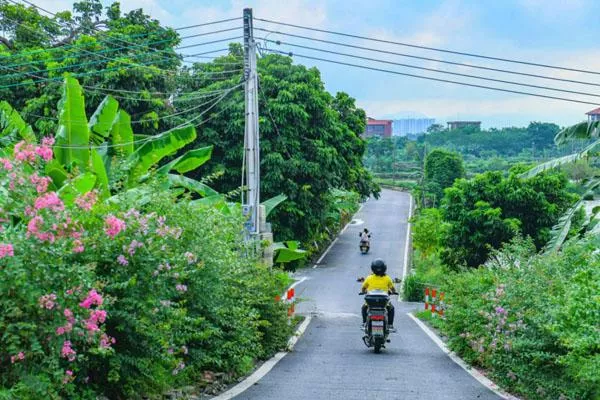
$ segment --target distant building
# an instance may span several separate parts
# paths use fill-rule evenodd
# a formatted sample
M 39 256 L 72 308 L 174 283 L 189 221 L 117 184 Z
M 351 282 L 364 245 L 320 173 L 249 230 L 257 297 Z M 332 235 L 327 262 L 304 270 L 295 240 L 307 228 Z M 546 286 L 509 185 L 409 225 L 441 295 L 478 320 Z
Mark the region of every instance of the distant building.
M 392 120 L 380 120 L 374 119 L 369 117 L 367 121 L 366 131 L 364 134 L 365 137 L 372 137 L 376 136 L 381 137 L 392 137 Z
M 447 122 L 448 130 L 462 129 L 460 128 L 472 127 L 478 130 L 482 129 L 481 128 L 481 121 L 449 121 Z
M 393 120 L 393 136 L 405 136 L 419 134 L 427 132 L 427 130 L 431 125 L 435 124 L 435 119 L 427 118 L 405 118 L 403 119 Z
M 588 122 L 591 122 L 600 121 L 600 108 L 597 108 L 593 110 L 586 113 L 586 114 L 588 117 Z

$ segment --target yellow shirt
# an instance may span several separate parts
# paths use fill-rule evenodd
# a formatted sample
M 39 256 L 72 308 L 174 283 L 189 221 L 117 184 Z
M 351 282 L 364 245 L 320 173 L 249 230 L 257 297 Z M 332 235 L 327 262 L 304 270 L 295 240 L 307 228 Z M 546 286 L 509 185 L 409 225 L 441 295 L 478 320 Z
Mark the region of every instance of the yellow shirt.
M 381 290 L 388 291 L 388 290 L 395 291 L 395 288 L 392 279 L 388 275 L 380 276 L 372 274 L 367 277 L 363 283 L 362 288 L 363 291 L 377 290 Z

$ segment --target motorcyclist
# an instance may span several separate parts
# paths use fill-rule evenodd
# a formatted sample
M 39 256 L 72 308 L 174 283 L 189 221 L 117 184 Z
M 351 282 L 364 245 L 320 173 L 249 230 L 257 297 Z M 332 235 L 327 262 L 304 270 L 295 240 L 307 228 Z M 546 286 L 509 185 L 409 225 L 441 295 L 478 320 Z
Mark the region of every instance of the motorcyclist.
M 371 236 L 367 228 L 363 228 L 365 229 L 363 231 L 359 233 L 361 243 L 364 242 L 368 245 L 366 246 L 370 246 L 370 238 Z
M 382 290 L 394 294 L 398 294 L 390 276 L 386 274 L 387 266 L 384 260 L 377 258 L 371 262 L 371 269 L 373 273 L 366 278 L 362 284 L 361 293 L 366 293 L 372 290 Z M 395 331 L 393 324 L 394 322 L 395 310 L 390 300 L 387 305 L 387 309 L 389 326 L 390 331 Z M 367 319 L 367 311 L 368 307 L 366 303 L 362 307 L 362 313 L 363 329 Z

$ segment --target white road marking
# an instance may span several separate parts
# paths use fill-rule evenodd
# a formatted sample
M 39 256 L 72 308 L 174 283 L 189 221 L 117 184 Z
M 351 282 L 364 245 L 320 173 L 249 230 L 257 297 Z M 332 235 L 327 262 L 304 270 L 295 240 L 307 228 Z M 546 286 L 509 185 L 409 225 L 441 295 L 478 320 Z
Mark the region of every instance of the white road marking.
M 324 258 L 335 244 L 338 241 L 339 237 L 336 237 L 317 261 L 316 264 L 314 264 L 313 268 L 317 268 L 318 265 Z
M 408 260 L 410 237 L 411 225 L 410 220 L 412 217 L 412 203 L 413 199 L 411 195 L 410 194 L 409 208 L 408 223 L 406 233 L 407 231 L 406 237 L 404 257 L 404 263 L 402 277 L 402 281 L 404 282 L 408 273 Z M 403 284 L 402 289 L 404 286 Z
M 304 276 L 299 279 L 300 280 L 295 281 L 292 285 L 290 285 L 282 295 L 281 297 L 284 299 L 286 298 L 287 291 L 294 288 L 301 283 L 309 279 L 308 277 Z
M 441 350 L 449 356 L 451 360 L 452 360 L 483 385 L 505 400 L 520 400 L 519 398 L 505 392 L 501 389 L 496 384 L 476 369 L 466 364 L 457 354 L 450 350 L 442 340 L 426 325 L 411 313 L 406 313 L 429 337 Z
M 255 384 L 261 379 L 286 355 L 291 351 L 310 323 L 313 316 L 308 315 L 287 343 L 287 351 L 279 352 L 270 359 L 265 362 L 264 364 L 248 377 L 232 388 L 216 397 L 213 397 L 212 400 L 229 400 L 242 393 Z

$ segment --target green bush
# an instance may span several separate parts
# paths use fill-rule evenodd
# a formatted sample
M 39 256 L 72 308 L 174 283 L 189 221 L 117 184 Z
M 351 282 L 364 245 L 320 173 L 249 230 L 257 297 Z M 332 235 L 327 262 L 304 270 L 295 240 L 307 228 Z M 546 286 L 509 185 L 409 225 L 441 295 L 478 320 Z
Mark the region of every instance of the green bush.
M 469 362 L 486 368 L 500 385 L 529 399 L 597 399 L 600 394 L 600 332 L 597 325 L 600 320 L 600 258 L 597 251 L 600 240 L 595 238 L 584 242 L 568 244 L 561 254 L 535 255 L 535 247 L 531 241 L 517 241 L 494 253 L 485 268 L 453 274 L 443 286 L 448 306 L 443 330 L 449 337 L 449 346 Z
M 100 394 L 113 398 L 139 399 L 159 395 L 174 387 L 194 384 L 204 370 L 236 375 L 248 372 L 256 360 L 267 357 L 283 347 L 290 333 L 285 306 L 273 299 L 289 284 L 287 277 L 261 266 L 242 238 L 243 220 L 239 207 L 226 207 L 223 212 L 212 206 L 190 201 L 164 189 L 164 181 L 151 179 L 145 184 L 100 202 L 96 191 L 89 191 L 86 174 L 69 177 L 58 194 L 43 169 L 52 157 L 51 142 L 46 142 L 41 146 L 19 143 L 12 156 L 0 159 L 0 293 L 0 398 L 36 399 L 45 398 L 93 399 Z

